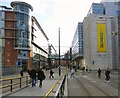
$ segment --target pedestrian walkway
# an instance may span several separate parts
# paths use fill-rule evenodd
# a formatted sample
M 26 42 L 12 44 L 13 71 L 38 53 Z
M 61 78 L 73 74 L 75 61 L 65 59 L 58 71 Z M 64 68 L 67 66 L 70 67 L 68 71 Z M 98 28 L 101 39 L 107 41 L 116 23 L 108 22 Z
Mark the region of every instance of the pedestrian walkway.
M 58 81 L 61 79 L 62 80 L 63 77 L 65 73 L 64 74 L 65 70 L 66 69 L 62 69 L 60 77 L 59 75 L 58 70 L 56 67 L 54 70 L 53 68 L 54 74 L 54 78 L 49 78 L 49 70 L 45 71 L 44 70 L 46 77 L 46 78 L 47 79 L 43 80 L 43 84 L 41 88 L 39 86 L 39 82 L 38 80 L 35 87 L 32 87 L 32 85 L 30 83 L 29 86 L 16 92 L 14 92 L 8 95 L 8 97 L 11 96 L 45 96 L 54 86 L 55 88 L 54 89 L 49 96 L 54 96 L 56 93 L 60 85 L 61 81 Z

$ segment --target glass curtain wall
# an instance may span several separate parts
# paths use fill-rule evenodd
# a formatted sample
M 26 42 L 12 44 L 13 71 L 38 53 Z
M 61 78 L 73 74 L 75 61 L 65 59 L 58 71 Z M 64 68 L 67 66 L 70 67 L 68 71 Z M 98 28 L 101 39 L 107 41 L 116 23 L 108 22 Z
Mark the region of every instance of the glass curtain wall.
M 14 43 L 15 41 L 15 46 L 14 46 L 17 50 L 18 48 L 18 61 L 22 67 L 24 69 L 22 70 L 27 70 L 29 57 L 30 43 L 30 28 L 29 24 L 30 18 L 29 14 L 30 12 L 30 5 L 24 2 L 12 2 L 11 5 L 13 6 L 13 10 L 16 12 L 15 17 L 16 20 L 15 25 L 16 30 L 15 31 L 15 39 Z

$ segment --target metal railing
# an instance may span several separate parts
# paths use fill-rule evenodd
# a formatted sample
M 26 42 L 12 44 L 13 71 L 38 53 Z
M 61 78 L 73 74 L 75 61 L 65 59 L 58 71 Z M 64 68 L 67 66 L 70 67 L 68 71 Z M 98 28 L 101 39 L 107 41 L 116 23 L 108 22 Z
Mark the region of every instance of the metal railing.
M 27 87 L 29 83 L 29 76 L 19 76 L 11 78 L 6 78 L 0 79 L 0 85 L 1 83 L 0 88 L 2 92 L 0 92 L 1 93 L 3 94 L 7 92 L 8 94 L 8 92 L 12 92 L 23 87 Z
M 49 96 L 55 96 L 55 98 L 59 98 L 59 97 L 64 95 L 65 86 L 66 78 L 66 74 L 62 76 L 61 79 L 58 80 L 53 86 L 44 96 L 44 98 L 48 98 Z M 54 92 L 54 95 L 53 94 Z

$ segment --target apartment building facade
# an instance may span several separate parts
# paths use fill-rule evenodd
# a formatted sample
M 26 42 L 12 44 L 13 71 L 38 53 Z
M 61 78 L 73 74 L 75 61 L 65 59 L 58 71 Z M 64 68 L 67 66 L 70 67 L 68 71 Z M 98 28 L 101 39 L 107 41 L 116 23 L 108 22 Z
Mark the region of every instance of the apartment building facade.
M 25 2 L 15 1 L 13 2 L 11 2 L 11 8 L 9 7 L 4 6 L 0 6 L 1 7 L 0 14 L 0 67 L 2 70 L 2 75 L 18 74 L 20 71 L 21 70 L 26 71 L 29 69 L 30 71 L 33 67 L 37 68 L 36 67 L 43 65 L 47 63 L 48 53 L 48 40 L 49 40 L 47 36 L 43 30 L 39 23 L 35 17 L 31 16 L 31 13 L 33 10 L 32 6 Z
M 30 39 L 29 22 L 28 22 L 30 18 L 30 13 L 33 9 L 32 6 L 24 2 L 14 1 L 16 2 L 11 2 L 11 7 L 13 8 L 9 8 L 5 6 L 0 6 L 2 7 L 0 11 L 2 17 L 1 18 L 1 30 L 0 28 L 1 34 L 0 32 L 1 37 L 0 39 L 2 43 L 1 44 L 0 46 L 1 50 L 1 63 L 2 71 L 3 75 L 8 74 L 14 74 L 20 70 L 19 66 L 20 67 L 21 66 L 23 70 L 27 70 L 29 57 L 30 43 Z

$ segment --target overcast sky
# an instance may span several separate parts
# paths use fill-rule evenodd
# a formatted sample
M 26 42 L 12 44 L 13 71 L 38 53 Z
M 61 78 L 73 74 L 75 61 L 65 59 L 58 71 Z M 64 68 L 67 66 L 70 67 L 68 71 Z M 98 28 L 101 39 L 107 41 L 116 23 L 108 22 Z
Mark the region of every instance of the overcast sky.
M 60 27 L 61 32 L 60 30 L 61 46 L 61 54 L 65 53 L 70 47 L 72 42 L 73 37 L 77 26 L 78 22 L 82 22 L 84 18 L 87 14 L 90 8 L 92 3 L 98 3 L 102 0 L 20 0 L 18 1 L 23 1 L 29 3 L 33 8 L 34 9 L 32 13 L 37 19 L 44 31 L 47 35 L 50 40 L 50 44 L 51 42 L 57 51 L 58 49 L 58 28 Z M 0 5 L 9 5 L 11 1 L 15 1 L 13 0 L 0 0 Z

